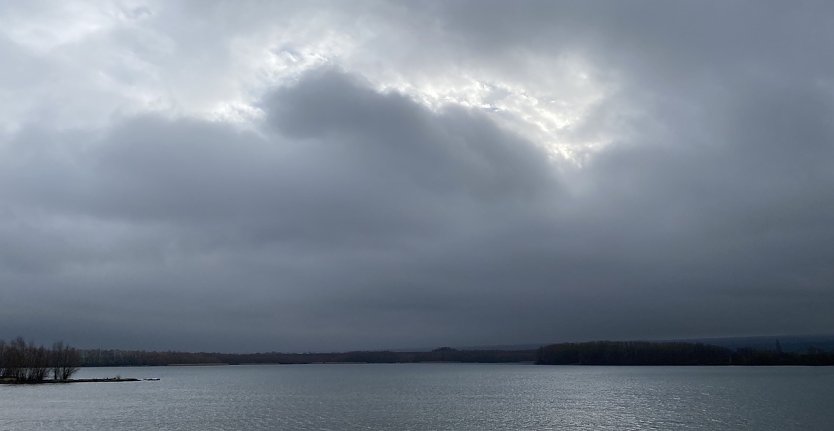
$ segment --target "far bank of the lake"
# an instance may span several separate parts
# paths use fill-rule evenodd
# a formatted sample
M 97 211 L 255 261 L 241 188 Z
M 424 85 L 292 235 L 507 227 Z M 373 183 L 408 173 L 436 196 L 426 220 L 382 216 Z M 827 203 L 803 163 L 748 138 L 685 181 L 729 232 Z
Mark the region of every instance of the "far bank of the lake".
M 59 385 L 63 384 L 82 383 L 95 383 L 118 382 L 135 382 L 140 381 L 143 379 L 131 378 L 113 377 L 111 378 L 91 378 L 79 379 L 57 380 L 27 381 L 18 381 L 11 379 L 1 379 L 0 384 L 11 385 L 50 385 L 55 384 Z M 154 379 L 145 379 L 149 381 Z

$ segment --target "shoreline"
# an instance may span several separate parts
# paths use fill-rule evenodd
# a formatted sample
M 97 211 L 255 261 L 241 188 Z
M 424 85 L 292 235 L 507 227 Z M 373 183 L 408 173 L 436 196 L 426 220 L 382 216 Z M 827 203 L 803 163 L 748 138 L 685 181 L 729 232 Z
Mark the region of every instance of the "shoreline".
M 114 382 L 135 382 L 149 380 L 159 380 L 157 379 L 149 379 L 127 378 L 116 377 L 112 378 L 98 378 L 80 379 L 58 380 L 28 381 L 14 381 L 4 380 L 0 381 L 0 384 L 9 385 L 30 385 L 53 384 L 89 383 Z

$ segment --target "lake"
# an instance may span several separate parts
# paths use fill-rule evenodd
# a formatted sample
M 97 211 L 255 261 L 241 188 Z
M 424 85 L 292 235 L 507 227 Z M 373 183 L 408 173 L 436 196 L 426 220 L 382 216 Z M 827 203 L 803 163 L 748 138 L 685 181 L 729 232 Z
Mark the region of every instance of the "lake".
M 834 430 L 834 367 L 603 367 L 467 364 L 332 364 L 326 365 L 276 365 L 89 368 L 80 370 L 76 378 L 113 377 L 161 378 L 157 381 L 20 386 L 0 385 L 0 430 L 157 430 L 563 430 Z

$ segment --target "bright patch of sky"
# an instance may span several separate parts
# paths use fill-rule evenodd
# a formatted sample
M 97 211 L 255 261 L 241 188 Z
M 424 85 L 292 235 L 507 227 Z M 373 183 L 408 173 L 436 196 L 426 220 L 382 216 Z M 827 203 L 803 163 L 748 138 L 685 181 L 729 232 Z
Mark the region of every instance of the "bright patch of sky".
M 205 28 L 221 27 L 248 16 L 244 7 L 238 18 L 224 16 L 228 7 L 206 17 L 214 22 L 198 24 L 174 20 L 180 12 L 167 4 L 90 3 L 64 3 L 56 8 L 27 7 L 23 2 L 0 12 L 0 30 L 12 49 L 21 48 L 21 61 L 41 62 L 52 72 L 45 76 L 18 75 L 16 89 L 4 89 L 6 102 L 0 101 L 0 129 L 10 133 L 35 117 L 50 116 L 55 128 L 102 127 L 113 118 L 149 112 L 230 122 L 248 128 L 262 116 L 255 104 L 268 88 L 292 84 L 307 71 L 329 65 L 363 78 L 380 91 L 397 91 L 436 111 L 453 104 L 482 112 L 493 118 L 497 123 L 547 148 L 555 158 L 580 161 L 583 154 L 608 142 L 598 133 L 592 138 L 576 136 L 573 131 L 614 87 L 597 76 L 592 67 L 578 55 L 549 59 L 524 58 L 526 68 L 538 76 L 514 76 L 513 67 L 458 61 L 453 53 L 440 51 L 429 67 L 403 53 L 373 49 L 391 38 L 399 41 L 407 36 L 388 21 L 371 16 L 356 20 L 336 12 L 302 11 L 289 19 L 253 22 L 251 27 L 233 29 L 233 37 L 215 41 Z M 24 92 L 49 94 L 37 105 L 18 104 Z M 186 28 L 171 31 L 174 22 Z M 209 43 L 194 51 L 193 44 Z

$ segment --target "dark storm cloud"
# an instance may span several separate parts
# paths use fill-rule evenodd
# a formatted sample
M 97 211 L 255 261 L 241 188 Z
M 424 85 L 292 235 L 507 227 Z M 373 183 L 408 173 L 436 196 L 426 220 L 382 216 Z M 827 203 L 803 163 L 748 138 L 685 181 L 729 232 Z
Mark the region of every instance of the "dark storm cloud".
M 558 196 L 555 178 L 542 154 L 527 142 L 501 131 L 480 115 L 455 108 L 433 114 L 400 95 L 380 95 L 343 74 L 317 70 L 293 87 L 272 92 L 261 104 L 267 113 L 264 136 L 205 122 L 147 117 L 128 120 L 101 135 L 55 136 L 24 132 L 6 151 L 30 155 L 31 159 L 4 162 L 4 194 L 12 204 L 7 221 L 21 226 L 10 238 L 28 238 L 28 250 L 18 249 L 14 257 L 45 265 L 42 255 L 57 254 L 53 264 L 33 273 L 10 259 L 5 274 L 32 282 L 34 292 L 51 292 L 50 282 L 66 286 L 45 303 L 45 314 L 60 314 L 69 319 L 80 308 L 79 321 L 105 319 L 111 308 L 119 318 L 101 325 L 116 334 L 137 322 L 152 328 L 197 320 L 202 344 L 218 336 L 224 345 L 236 345 L 224 331 L 236 334 L 253 323 L 257 337 L 273 342 L 291 339 L 295 346 L 327 346 L 316 339 L 335 342 L 346 329 L 357 342 L 366 343 L 379 339 L 398 344 L 401 334 L 420 329 L 428 315 L 445 310 L 458 313 L 466 304 L 443 304 L 445 297 L 459 302 L 473 293 L 473 286 L 446 293 L 437 280 L 421 283 L 419 266 L 431 271 L 446 245 L 462 248 L 460 236 L 478 238 L 546 210 Z M 387 335 L 361 334 L 377 325 L 379 316 L 397 313 L 411 325 Z M 47 253 L 32 244 L 42 241 L 64 245 Z M 218 313 L 228 320 L 217 320 L 218 335 L 209 326 Z M 247 335 L 238 345 L 255 346 Z M 43 233 L 38 230 L 51 222 L 57 226 Z M 184 335 L 176 330 L 165 336 L 177 339 Z M 342 321 L 357 320 L 355 330 Z M 66 301 L 74 306 L 53 310 Z
M 560 133 L 581 137 L 613 130 L 612 143 L 583 160 L 581 167 L 549 159 L 543 148 L 494 124 L 489 116 L 453 104 L 434 112 L 396 92 L 381 93 L 356 75 L 327 68 L 308 71 L 295 83 L 270 90 L 257 104 L 265 114 L 253 130 L 240 130 L 226 123 L 148 115 L 126 118 L 101 130 L 65 131 L 29 125 L 0 147 L 0 277 L 4 297 L 15 305 L 0 315 L 3 331 L 48 340 L 60 337 L 81 345 L 228 350 L 336 349 L 528 342 L 563 339 L 680 337 L 833 331 L 834 296 L 834 124 L 834 65 L 826 51 L 834 34 L 827 26 L 827 5 L 807 3 L 770 7 L 741 2 L 714 4 L 486 3 L 446 2 L 412 12 L 436 23 L 425 39 L 447 42 L 438 53 L 488 65 L 518 58 L 551 58 L 577 53 L 617 89 L 578 124 Z M 521 62 L 518 77 L 530 73 Z

